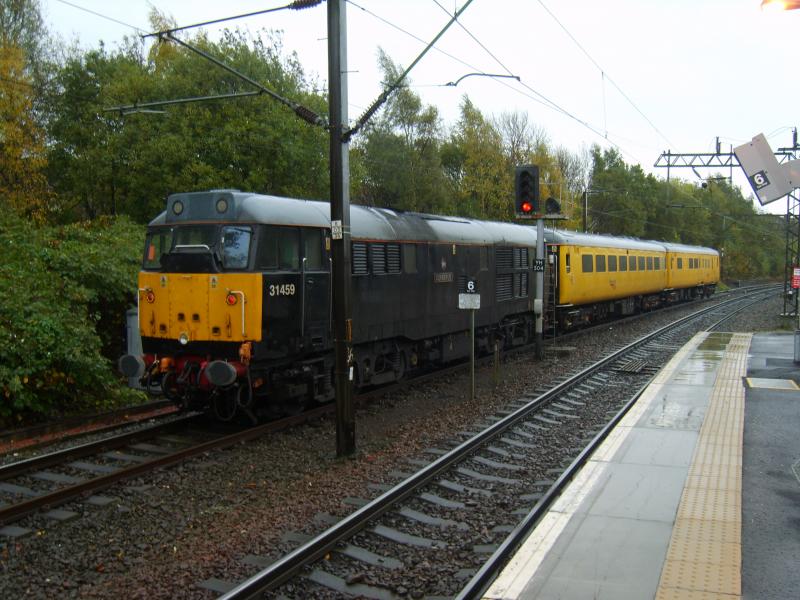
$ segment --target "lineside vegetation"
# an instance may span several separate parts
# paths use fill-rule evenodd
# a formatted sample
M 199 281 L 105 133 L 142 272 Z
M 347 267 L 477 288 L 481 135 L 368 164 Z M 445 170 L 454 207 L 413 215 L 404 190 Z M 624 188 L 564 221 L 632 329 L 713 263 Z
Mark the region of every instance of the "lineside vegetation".
M 0 423 L 7 424 L 130 401 L 132 393 L 121 386 L 110 359 L 121 354 L 125 310 L 135 303 L 135 276 L 140 261 L 145 222 L 161 211 L 167 194 L 215 188 L 232 188 L 274 195 L 326 199 L 329 191 L 327 130 L 310 125 L 265 96 L 190 103 L 124 114 L 104 110 L 111 106 L 248 91 L 246 84 L 185 49 L 164 43 L 147 46 L 134 36 L 117 45 L 83 49 L 48 36 L 37 0 L 17 0 L 0 4 L 0 241 L 6 257 L 0 266 Z M 449 125 L 409 87 L 402 87 L 351 144 L 351 199 L 355 203 L 484 219 L 512 220 L 513 166 L 528 163 L 539 164 L 547 194 L 558 198 L 569 217 L 565 227 L 582 229 L 584 191 L 589 190 L 587 224 L 589 231 L 724 248 L 724 278 L 783 275 L 784 226 L 781 217 L 756 217 L 752 201 L 722 179 L 708 180 L 706 188 L 682 181 L 668 185 L 625 161 L 616 150 L 591 146 L 576 152 L 558 146 L 558 132 L 520 112 L 486 115 L 465 94 L 460 100 L 460 119 Z M 282 45 L 279 32 L 228 30 L 216 41 L 199 32 L 186 40 L 265 86 L 323 115 L 327 114 L 326 89 Z M 388 82 L 403 69 L 382 52 L 377 59 Z M 150 16 L 153 31 L 173 24 L 154 10 Z

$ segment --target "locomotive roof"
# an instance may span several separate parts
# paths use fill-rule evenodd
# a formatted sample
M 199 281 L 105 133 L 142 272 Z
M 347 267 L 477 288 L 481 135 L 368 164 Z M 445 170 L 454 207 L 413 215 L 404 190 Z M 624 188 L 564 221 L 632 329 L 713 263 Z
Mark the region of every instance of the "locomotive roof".
M 549 243 L 614 248 L 662 252 L 666 251 L 664 245 L 658 242 L 642 240 L 634 238 L 622 237 L 616 237 L 607 235 L 583 233 L 564 230 L 553 229 L 547 231 L 546 238 Z
M 326 202 L 247 193 L 230 190 L 211 190 L 213 191 L 172 194 L 167 201 L 167 210 L 151 221 L 150 226 L 209 221 L 242 222 L 330 228 L 330 204 Z M 535 228 L 508 223 L 483 221 L 464 218 L 440 216 L 357 205 L 350 205 L 351 233 L 353 239 L 371 240 L 426 241 L 478 244 L 502 243 L 535 246 L 536 238 Z M 219 200 L 226 200 L 225 210 L 220 212 L 217 208 Z M 180 208 L 175 210 L 176 202 Z

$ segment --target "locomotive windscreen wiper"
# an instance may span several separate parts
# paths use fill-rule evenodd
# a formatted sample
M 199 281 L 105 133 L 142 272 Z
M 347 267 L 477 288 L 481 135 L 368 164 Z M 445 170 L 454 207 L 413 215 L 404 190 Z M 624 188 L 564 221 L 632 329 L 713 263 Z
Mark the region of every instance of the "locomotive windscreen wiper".
M 191 250 L 204 250 L 209 253 L 213 254 L 212 250 L 208 245 L 202 244 L 188 244 L 186 245 L 175 245 L 174 248 L 176 250 L 182 250 L 186 249 Z

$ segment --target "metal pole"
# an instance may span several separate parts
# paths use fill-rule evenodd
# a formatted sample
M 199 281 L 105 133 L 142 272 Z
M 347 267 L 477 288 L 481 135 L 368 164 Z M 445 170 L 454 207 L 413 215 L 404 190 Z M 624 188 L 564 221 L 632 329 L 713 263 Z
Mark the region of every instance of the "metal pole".
M 470 390 L 470 400 L 474 402 L 475 396 L 475 314 L 476 312 L 473 308 L 470 312 Z
M 539 359 L 544 357 L 543 340 L 543 323 L 544 271 L 536 271 L 536 290 L 535 313 L 536 317 L 535 328 L 535 339 L 536 353 Z M 537 242 L 536 257 L 538 260 L 545 261 L 544 219 L 539 218 L 537 221 Z
M 584 190 L 583 222 L 583 232 L 587 234 L 587 226 L 588 218 L 587 220 L 588 210 L 588 188 Z
M 349 188 L 349 147 L 343 136 L 348 124 L 347 105 L 347 84 L 343 74 L 347 71 L 346 36 L 346 0 L 328 0 L 329 105 L 330 139 L 330 206 L 332 223 L 339 221 L 341 234 L 336 236 L 332 225 L 332 270 L 335 365 L 336 412 L 336 436 L 337 456 L 346 456 L 355 452 L 355 425 L 352 394 L 353 381 L 351 295 L 351 262 Z

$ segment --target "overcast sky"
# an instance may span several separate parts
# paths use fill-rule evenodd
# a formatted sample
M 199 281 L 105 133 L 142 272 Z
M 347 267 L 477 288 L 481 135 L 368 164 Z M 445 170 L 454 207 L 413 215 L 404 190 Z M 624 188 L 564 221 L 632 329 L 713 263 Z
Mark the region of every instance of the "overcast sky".
M 800 11 L 762 11 L 758 0 L 473 0 L 461 17 L 411 73 L 411 83 L 426 103 L 436 105 L 446 126 L 457 120 L 464 93 L 488 116 L 508 111 L 524 111 L 535 125 L 545 130 L 551 143 L 577 152 L 594 144 L 618 149 L 628 164 L 640 164 L 647 171 L 666 178 L 666 169 L 652 168 L 662 152 L 690 153 L 713 152 L 717 135 L 725 152 L 763 132 L 774 150 L 792 144 L 792 128 L 798 125 L 800 85 L 795 59 Z M 400 65 L 408 66 L 449 20 L 449 13 L 463 6 L 467 0 L 355 0 L 347 3 L 350 118 L 355 119 L 381 92 L 376 56 L 379 45 Z M 40 0 L 48 28 L 88 49 L 102 41 L 113 47 L 125 36 L 149 30 L 147 15 L 152 5 L 183 25 L 285 5 L 289 0 L 111 0 Z M 327 78 L 326 9 L 324 5 L 300 11 L 282 11 L 227 23 L 255 32 L 266 29 L 282 30 L 285 50 L 296 53 L 307 72 L 324 83 Z M 443 85 L 473 71 L 520 76 L 521 82 L 506 78 L 469 77 L 456 87 Z M 672 170 L 672 176 L 700 182 L 690 169 Z M 764 207 L 771 212 L 786 212 L 785 199 Z M 747 196 L 753 194 L 740 172 L 733 175 Z M 127 24 L 120 24 L 75 7 L 83 8 Z M 703 177 L 718 173 L 701 169 Z

